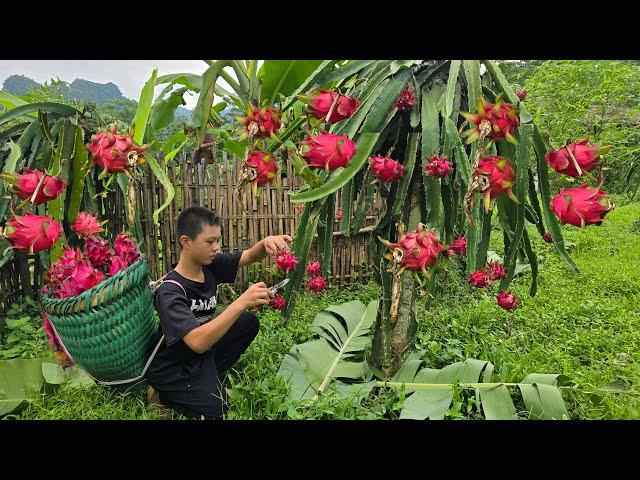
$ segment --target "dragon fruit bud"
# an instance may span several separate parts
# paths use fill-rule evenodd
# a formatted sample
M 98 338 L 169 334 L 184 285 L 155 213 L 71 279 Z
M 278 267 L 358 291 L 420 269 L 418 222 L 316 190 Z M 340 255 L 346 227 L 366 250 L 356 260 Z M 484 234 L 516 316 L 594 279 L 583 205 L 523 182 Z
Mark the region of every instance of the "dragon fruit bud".
M 502 308 L 509 311 L 513 311 L 518 307 L 519 303 L 517 299 L 514 294 L 508 291 L 503 291 L 505 292 L 501 292 L 496 296 L 498 305 Z
M 442 178 L 449 174 L 452 169 L 451 164 L 447 160 L 445 156 L 439 156 L 433 155 L 425 167 L 425 170 L 428 175 L 438 178 Z
M 612 145 L 601 146 L 598 144 L 588 146 L 589 139 L 585 139 L 577 143 L 569 143 L 564 147 L 558 150 L 551 150 L 545 155 L 545 159 L 550 166 L 557 172 L 576 178 L 580 176 L 583 171 L 590 172 L 603 162 L 602 155 L 608 152 L 612 147 Z
M 551 200 L 551 209 L 559 219 L 561 224 L 570 224 L 579 227 L 584 227 L 591 224 L 595 224 L 600 225 L 607 213 L 615 208 L 615 204 L 611 203 L 605 192 L 599 188 L 590 189 L 585 185 L 576 188 L 563 190 Z
M 490 128 L 487 138 L 495 141 L 504 139 L 512 143 L 517 144 L 518 142 L 512 134 L 518 127 L 520 121 L 518 108 L 511 104 L 503 101 L 500 94 L 496 99 L 496 104 L 490 103 L 481 98 L 478 101 L 477 113 L 473 114 L 468 112 L 460 112 L 460 114 L 470 122 L 474 126 L 462 134 L 467 137 L 466 144 L 470 143 L 481 138 L 481 129 L 483 123 L 488 123 Z
M 454 240 L 451 244 L 451 249 L 456 253 L 460 255 L 466 255 L 467 242 L 467 238 L 464 236 L 454 239 Z
M 451 256 L 455 255 L 455 252 L 450 248 L 443 248 L 443 250 L 441 250 L 440 254 L 446 258 L 450 258 Z
M 327 284 L 324 278 L 320 276 L 316 277 L 315 277 L 308 280 L 308 289 L 314 292 L 318 292 L 322 291 L 326 288 Z
M 294 207 L 298 214 L 299 215 L 301 215 L 304 207 L 305 206 L 301 203 L 296 203 Z
M 307 268 L 307 272 L 311 277 L 315 277 L 321 275 L 321 266 L 320 264 L 317 260 L 316 262 L 312 262 L 308 264 Z
M 4 235 L 9 241 L 14 249 L 27 251 L 32 254 L 37 253 L 43 250 L 50 250 L 58 239 L 62 236 L 62 227 L 50 216 L 39 216 L 27 211 L 26 216 L 15 216 L 6 222 Z
M 285 308 L 286 304 L 285 298 L 284 297 L 280 295 L 275 295 L 271 300 L 271 307 L 275 309 L 281 310 L 281 309 Z
M 102 225 L 107 222 L 98 222 L 97 218 L 87 212 L 79 212 L 74 222 L 71 227 L 78 235 L 86 238 L 92 235 L 103 231 Z
M 399 262 L 401 266 L 399 273 L 405 270 L 420 271 L 427 274 L 426 268 L 436 263 L 438 256 L 443 248 L 433 230 L 425 231 L 424 226 L 421 222 L 416 231 L 405 233 L 401 224 L 398 229 L 399 235 L 398 241 L 395 243 L 390 242 L 379 237 L 379 240 L 391 251 L 398 250 L 403 254 Z M 387 253 L 384 257 L 393 261 L 393 253 Z
M 360 105 L 359 101 L 354 97 L 350 97 L 340 94 L 336 91 L 331 91 L 320 89 L 318 94 L 311 93 L 305 96 L 299 96 L 300 99 L 309 104 L 309 113 L 316 118 L 325 120 L 330 110 L 332 112 L 327 123 L 332 124 L 352 116 Z M 331 109 L 335 101 L 335 106 Z
M 415 98 L 412 91 L 410 87 L 407 86 L 402 92 L 396 101 L 396 107 L 400 110 L 405 110 L 411 108 L 416 102 Z
M 318 135 L 309 136 L 302 142 L 301 151 L 302 156 L 307 159 L 310 167 L 321 168 L 332 170 L 341 167 L 346 167 L 351 159 L 356 154 L 356 144 L 344 134 L 337 135 L 324 132 Z
M 145 145 L 138 147 L 134 146 L 131 137 L 127 135 L 118 134 L 115 125 L 111 124 L 106 131 L 99 130 L 96 134 L 91 137 L 91 142 L 86 146 L 92 155 L 93 163 L 102 168 L 104 172 L 109 173 L 125 172 L 131 167 L 144 161 L 145 160 L 141 154 L 149 148 Z
M 491 284 L 492 280 L 490 276 L 486 271 L 482 270 L 476 270 L 470 275 L 469 279 L 469 283 L 474 286 L 478 288 L 484 288 Z
M 523 88 L 516 91 L 516 95 L 520 101 L 524 101 L 528 92 L 527 90 Z
M 515 175 L 509 159 L 505 157 L 495 156 L 488 156 L 481 158 L 475 171 L 475 174 L 485 177 L 489 181 L 489 186 L 484 192 L 484 200 L 485 214 L 490 210 L 491 199 L 505 193 L 515 202 L 520 203 L 511 189 L 514 183 Z
M 270 137 L 274 138 L 276 133 L 281 127 L 281 121 L 277 110 L 271 107 L 266 107 L 260 108 L 249 105 L 245 117 L 236 117 L 237 119 L 245 128 L 244 136 L 250 135 L 252 128 L 255 129 L 255 138 L 261 139 Z
M 86 239 L 85 244 L 86 256 L 94 267 L 102 270 L 111 264 L 111 254 L 109 251 L 109 246 L 105 240 L 98 236 L 91 236 Z
M 137 246 L 136 242 L 123 232 L 118 235 L 114 243 L 114 251 L 115 255 L 121 258 L 126 262 L 127 266 L 131 265 L 140 258 L 140 253 Z
M 505 278 L 507 276 L 507 272 L 503 265 L 499 263 L 495 262 L 490 262 L 487 267 L 488 267 L 488 272 L 491 279 L 493 280 Z
M 285 251 L 275 257 L 275 264 L 278 269 L 287 273 L 292 270 L 296 268 L 298 262 L 295 256 L 289 251 Z
M 40 186 L 33 202 L 34 205 L 38 205 L 54 199 L 58 197 L 66 187 L 67 183 L 58 176 L 54 177 L 43 172 L 36 170 L 25 169 L 22 174 L 2 174 L 0 177 L 6 182 L 13 185 L 13 191 L 21 200 L 31 199 L 39 184 Z
M 343 213 L 341 209 L 337 209 L 335 213 L 335 217 L 337 220 L 341 220 L 343 216 Z
M 370 167 L 377 181 L 382 182 L 390 182 L 398 180 L 403 177 L 405 173 L 405 169 L 403 165 L 397 161 L 392 159 L 389 157 L 383 157 L 379 155 L 370 157 L 369 162 Z
M 547 243 L 553 243 L 552 236 L 550 232 L 545 232 L 543 236 L 543 240 Z

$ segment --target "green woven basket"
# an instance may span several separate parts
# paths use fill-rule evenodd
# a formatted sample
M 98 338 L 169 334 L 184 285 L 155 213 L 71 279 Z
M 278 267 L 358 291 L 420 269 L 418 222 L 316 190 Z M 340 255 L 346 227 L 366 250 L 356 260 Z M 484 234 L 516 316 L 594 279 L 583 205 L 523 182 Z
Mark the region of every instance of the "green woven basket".
M 129 379 L 141 374 L 149 355 L 150 343 L 158 328 L 158 324 L 155 320 L 151 292 L 148 281 L 148 265 L 145 259 L 141 259 L 92 288 L 77 296 L 63 299 L 56 299 L 43 295 L 44 308 L 64 345 L 75 361 L 97 380 L 104 382 Z

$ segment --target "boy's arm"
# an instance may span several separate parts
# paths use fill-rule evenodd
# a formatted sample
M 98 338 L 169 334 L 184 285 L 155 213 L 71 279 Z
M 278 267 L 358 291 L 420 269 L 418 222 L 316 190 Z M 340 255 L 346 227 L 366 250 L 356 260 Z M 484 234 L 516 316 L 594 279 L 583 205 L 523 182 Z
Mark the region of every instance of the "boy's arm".
M 255 262 L 260 261 L 268 256 L 275 256 L 284 251 L 288 250 L 287 242 L 291 242 L 292 238 L 288 235 L 277 235 L 267 237 L 261 240 L 248 249 L 243 251 L 239 262 L 240 267 L 248 265 Z

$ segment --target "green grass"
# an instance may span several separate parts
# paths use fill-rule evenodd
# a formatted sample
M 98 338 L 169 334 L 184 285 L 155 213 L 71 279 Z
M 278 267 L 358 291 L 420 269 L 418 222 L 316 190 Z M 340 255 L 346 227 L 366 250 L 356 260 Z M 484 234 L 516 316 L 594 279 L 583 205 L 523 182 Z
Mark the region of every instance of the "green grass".
M 520 381 L 529 373 L 560 373 L 568 376 L 581 389 L 595 389 L 615 381 L 637 390 L 640 379 L 640 358 L 636 350 L 640 342 L 640 265 L 636 260 L 640 253 L 640 203 L 617 207 L 602 226 L 583 229 L 563 227 L 565 240 L 574 244 L 571 254 L 582 273 L 575 275 L 532 228 L 530 232 L 536 250 L 542 258 L 537 297 L 528 297 L 529 273 L 518 276 L 510 287 L 522 302 L 522 307 L 517 310 L 511 336 L 507 336 L 509 314 L 498 307 L 495 300 L 496 287 L 486 292 L 472 289 L 452 265 L 446 278 L 439 279 L 443 291 L 427 304 L 426 298 L 418 304 L 420 324 L 416 345 L 422 352 L 426 365 L 435 368 L 469 357 L 492 361 L 496 368 L 496 378 L 510 382 Z M 278 312 L 265 310 L 259 314 L 261 326 L 259 335 L 229 374 L 226 384 L 234 390 L 227 419 L 357 419 L 397 418 L 402 401 L 402 392 L 380 391 L 360 405 L 323 397 L 311 408 L 288 402 L 287 386 L 275 375 L 283 358 L 293 345 L 312 339 L 308 326 L 317 312 L 329 305 L 359 299 L 365 302 L 380 297 L 377 284 L 343 288 L 333 288 L 320 294 L 306 296 L 297 307 L 289 324 L 283 327 Z M 34 419 L 140 419 L 179 418 L 165 415 L 153 406 L 145 406 L 145 391 L 118 393 L 98 387 L 73 387 L 63 384 L 58 390 L 38 396 L 9 418 Z M 572 419 L 640 419 L 640 398 L 629 395 L 608 394 L 597 397 L 583 393 L 565 390 L 563 395 Z M 479 418 L 468 402 L 471 397 L 456 394 L 456 400 L 447 418 Z M 493 235 L 491 248 L 502 254 L 501 235 Z

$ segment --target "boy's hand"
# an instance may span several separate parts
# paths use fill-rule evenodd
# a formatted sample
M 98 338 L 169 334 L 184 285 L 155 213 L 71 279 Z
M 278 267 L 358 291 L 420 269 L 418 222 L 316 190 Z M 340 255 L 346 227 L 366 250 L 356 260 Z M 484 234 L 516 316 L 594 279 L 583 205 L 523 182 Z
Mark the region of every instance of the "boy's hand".
M 235 301 L 239 302 L 244 309 L 251 309 L 258 306 L 269 304 L 270 300 L 273 296 L 264 282 L 259 282 L 252 285 Z
M 263 242 L 265 250 L 269 256 L 275 257 L 277 255 L 289 250 L 287 243 L 292 241 L 291 236 L 284 234 L 286 235 L 267 236 L 269 237 L 264 238 Z

